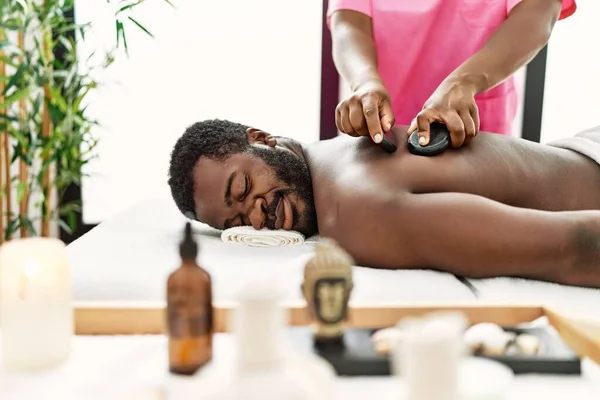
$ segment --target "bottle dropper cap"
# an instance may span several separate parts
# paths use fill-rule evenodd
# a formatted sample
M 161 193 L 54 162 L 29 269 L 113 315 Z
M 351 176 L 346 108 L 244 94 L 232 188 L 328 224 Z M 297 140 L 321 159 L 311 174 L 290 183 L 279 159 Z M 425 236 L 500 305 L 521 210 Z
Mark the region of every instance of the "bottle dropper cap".
M 184 237 L 180 245 L 180 255 L 182 259 L 196 259 L 198 252 L 198 245 L 194 238 L 192 234 L 191 223 L 187 222 L 185 226 Z

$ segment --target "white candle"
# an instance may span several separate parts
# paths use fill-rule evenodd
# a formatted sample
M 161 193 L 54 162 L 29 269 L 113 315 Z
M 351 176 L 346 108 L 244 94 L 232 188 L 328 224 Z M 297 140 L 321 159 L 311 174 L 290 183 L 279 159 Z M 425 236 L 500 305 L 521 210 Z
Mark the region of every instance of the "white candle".
M 71 294 L 71 279 L 65 245 L 57 239 L 43 238 L 27 238 L 10 241 L 0 247 L 0 324 L 2 344 L 1 352 L 5 368 L 10 371 L 28 371 L 49 368 L 65 360 L 70 353 L 71 339 L 74 330 Z
M 449 313 L 433 313 L 422 318 L 403 321 L 400 322 L 399 327 L 403 332 L 400 342 L 395 344 L 392 357 L 395 373 L 399 373 L 405 380 L 407 398 L 411 400 L 456 400 L 460 399 L 459 384 L 459 365 L 463 350 L 462 335 L 467 321 L 461 314 Z

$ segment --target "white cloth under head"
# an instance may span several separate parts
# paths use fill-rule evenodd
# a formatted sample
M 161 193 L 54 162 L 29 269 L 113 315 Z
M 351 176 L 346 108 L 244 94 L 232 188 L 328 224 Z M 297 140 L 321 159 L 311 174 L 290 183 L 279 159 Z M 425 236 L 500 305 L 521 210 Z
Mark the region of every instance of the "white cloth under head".
M 221 237 L 222 241 L 226 243 L 233 243 L 244 244 L 253 247 L 279 247 L 291 245 L 303 244 L 305 240 L 304 236 L 300 232 L 280 229 L 281 230 L 270 230 L 265 228 L 261 230 L 257 230 L 250 226 L 241 226 L 227 229 L 222 232 Z

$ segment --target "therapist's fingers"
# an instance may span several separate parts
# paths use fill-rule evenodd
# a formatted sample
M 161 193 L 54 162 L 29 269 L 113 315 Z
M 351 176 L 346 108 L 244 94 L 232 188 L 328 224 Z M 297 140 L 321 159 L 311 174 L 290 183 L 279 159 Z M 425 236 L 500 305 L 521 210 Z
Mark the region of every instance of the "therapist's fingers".
M 341 122 L 341 114 L 340 109 L 342 106 L 341 102 L 340 104 L 337 105 L 335 112 L 335 123 L 337 128 L 340 132 L 345 133 Z
M 450 133 L 451 142 L 452 148 L 457 148 L 461 147 L 464 143 L 466 135 L 465 132 L 465 127 L 463 121 L 460 117 L 456 112 L 452 111 L 453 112 L 448 112 L 442 115 L 442 119 Z
M 416 122 L 418 134 L 418 141 L 421 146 L 425 146 L 425 145 L 429 144 L 430 138 L 430 124 L 436 120 L 428 110 L 423 110 L 418 114 L 416 118 Z
M 355 134 L 361 136 L 369 134 L 367 126 L 363 113 L 362 104 L 358 103 L 353 104 L 352 102 L 349 106 L 349 120 L 353 130 Z
M 386 133 L 391 130 L 395 123 L 395 118 L 390 101 L 387 99 L 385 99 L 380 102 L 379 107 L 379 115 L 381 126 Z
M 411 135 L 414 131 L 418 129 L 417 120 L 416 118 L 413 118 L 409 127 L 406 132 L 409 135 Z
M 341 123 L 343 130 L 343 132 L 351 136 L 358 136 L 358 135 L 354 130 L 350 121 L 350 111 L 348 106 L 345 106 L 340 109 L 341 117 Z
M 376 143 L 380 143 L 383 139 L 383 135 L 384 131 L 381 125 L 379 111 L 379 107 L 377 103 L 374 99 L 370 98 L 364 98 L 362 101 L 362 108 L 363 120 L 366 121 L 368 132 L 372 139 Z
M 478 109 L 477 105 L 474 101 L 469 110 L 471 117 L 474 122 L 475 126 L 475 136 L 479 133 L 480 129 L 480 121 Z
M 336 112 L 336 125 L 341 132 L 353 136 L 351 126 L 347 121 L 348 109 L 347 105 L 343 102 L 338 105 Z
M 459 116 L 461 119 L 464 127 L 465 137 L 465 142 L 467 142 L 474 138 L 476 134 L 476 126 L 470 113 L 467 109 L 459 111 Z

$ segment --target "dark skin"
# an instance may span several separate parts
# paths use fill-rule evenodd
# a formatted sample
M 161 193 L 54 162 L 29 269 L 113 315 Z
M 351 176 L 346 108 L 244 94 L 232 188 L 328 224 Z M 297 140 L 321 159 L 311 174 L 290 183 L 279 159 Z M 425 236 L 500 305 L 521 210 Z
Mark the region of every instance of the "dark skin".
M 600 287 L 600 210 L 600 168 L 595 162 L 574 152 L 504 136 L 482 133 L 480 138 L 459 151 L 451 150 L 432 158 L 412 155 L 408 152 L 404 127 L 396 127 L 390 132 L 398 145 L 398 152 L 390 155 L 384 152 L 368 138 L 352 139 L 345 136 L 304 146 L 290 139 L 275 139 L 265 132 L 248 134 L 250 145 L 267 147 L 274 151 L 290 151 L 309 165 L 320 234 L 335 239 L 361 266 L 390 269 L 432 268 L 471 278 L 510 276 L 529 278 L 580 286 Z M 280 184 L 260 159 L 245 153 L 231 157 L 225 164 L 200 158 L 196 172 L 196 198 L 198 219 L 222 229 L 226 220 L 242 213 L 243 217 L 239 224 L 251 224 L 258 228 L 268 216 L 259 210 L 261 199 L 268 199 L 270 191 Z M 227 177 L 224 171 L 248 171 L 253 188 L 246 198 L 230 207 L 223 200 Z M 600 129 L 585 134 L 600 144 Z M 301 212 L 299 220 L 286 221 L 294 229 L 303 224 Z M 292 197 L 290 201 L 301 211 L 306 206 Z M 244 186 L 240 184 L 236 191 L 242 193 Z
M 474 96 L 495 87 L 532 60 L 548 41 L 561 10 L 562 0 L 525 0 L 513 8 L 507 17 L 481 49 L 450 73 L 426 101 L 421 112 L 417 114 L 406 132 L 411 133 L 418 129 L 421 145 L 429 143 L 429 124 L 438 121 L 446 124 L 451 134 L 452 146 L 458 148 L 476 136 L 479 131 L 479 116 Z M 336 124 L 339 130 L 351 136 L 369 136 L 378 144 L 381 140 L 381 132 L 388 132 L 395 122 L 391 107 L 389 95 L 378 73 L 376 48 L 372 33 L 372 19 L 366 15 L 351 10 L 339 10 L 332 15 L 331 28 L 334 61 L 340 74 L 350 85 L 353 93 L 339 104 L 336 110 Z
M 256 229 L 269 228 L 305 231 L 307 223 L 300 218 L 295 218 L 294 214 L 303 215 L 307 210 L 305 202 L 293 191 L 285 195 L 278 218 L 275 212 L 268 213 L 269 205 L 276 201 L 276 191 L 289 188 L 289 186 L 277 179 L 270 166 L 258 157 L 248 154 L 236 154 L 224 162 L 218 162 L 203 157 L 197 162 L 194 172 L 196 182 L 195 187 L 196 216 L 200 220 L 220 229 L 225 229 L 236 226 L 252 226 Z M 301 146 L 295 142 L 281 139 L 278 146 L 277 140 L 267 133 L 250 127 L 247 131 L 249 140 L 253 145 L 271 149 L 277 147 L 277 151 L 287 151 L 297 157 L 302 155 Z M 272 224 L 267 223 L 270 219 Z

